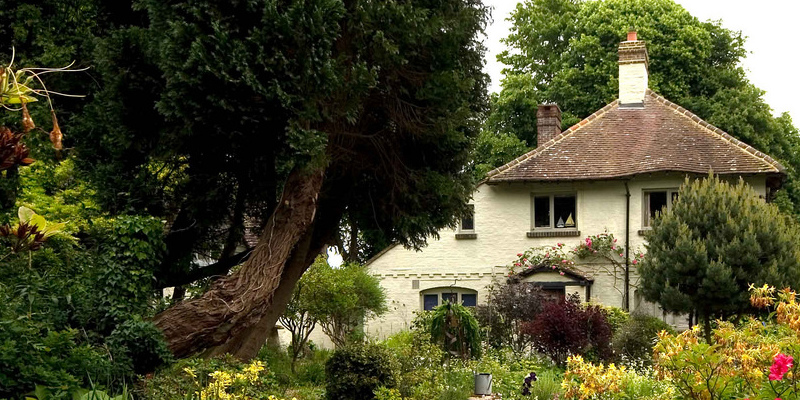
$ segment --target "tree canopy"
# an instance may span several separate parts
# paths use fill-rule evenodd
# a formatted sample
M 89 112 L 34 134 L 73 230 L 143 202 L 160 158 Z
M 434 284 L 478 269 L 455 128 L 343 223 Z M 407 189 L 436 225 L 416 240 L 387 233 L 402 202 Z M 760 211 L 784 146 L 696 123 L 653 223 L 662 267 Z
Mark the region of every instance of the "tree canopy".
M 797 245 L 798 230 L 796 223 L 780 212 L 775 205 L 765 203 L 743 180 L 734 185 L 715 176 L 710 176 L 706 179 L 687 181 L 681 186 L 678 199 L 673 206 L 654 221 L 652 230 L 647 236 L 647 254 L 639 270 L 641 278 L 640 288 L 646 300 L 657 302 L 668 312 L 693 313 L 702 319 L 709 334 L 711 319 L 747 312 L 750 308 L 748 286 L 768 284 L 778 287 L 798 287 L 800 283 L 800 249 Z

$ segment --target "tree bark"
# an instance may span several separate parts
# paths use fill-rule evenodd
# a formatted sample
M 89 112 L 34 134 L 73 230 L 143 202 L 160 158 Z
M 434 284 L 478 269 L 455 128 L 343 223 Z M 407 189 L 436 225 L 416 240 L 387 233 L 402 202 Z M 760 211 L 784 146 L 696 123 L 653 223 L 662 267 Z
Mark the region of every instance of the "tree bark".
M 297 280 L 308 264 L 298 267 L 299 263 L 287 263 L 298 248 L 300 253 L 307 252 L 309 246 L 297 245 L 302 241 L 310 241 L 317 209 L 317 204 L 323 180 L 324 168 L 319 167 L 307 173 L 296 170 L 292 172 L 286 182 L 280 202 L 269 219 L 256 247 L 247 261 L 240 270 L 219 280 L 200 298 L 182 302 L 157 315 L 153 321 L 163 332 L 170 348 L 175 356 L 184 357 L 229 342 L 232 338 L 249 336 L 245 332 L 263 331 L 264 340 L 288 301 L 296 279 L 286 279 L 297 276 Z

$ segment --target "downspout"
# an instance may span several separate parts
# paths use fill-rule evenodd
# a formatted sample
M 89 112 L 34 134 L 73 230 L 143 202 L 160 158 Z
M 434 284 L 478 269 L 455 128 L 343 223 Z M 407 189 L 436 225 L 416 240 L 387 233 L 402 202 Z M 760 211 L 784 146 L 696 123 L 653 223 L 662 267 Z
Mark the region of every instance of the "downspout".
M 625 225 L 625 258 L 624 281 L 623 310 L 629 311 L 630 266 L 630 260 L 629 256 L 630 246 L 630 242 L 629 238 L 630 234 L 630 200 L 631 196 L 628 185 L 628 181 L 624 182 L 626 193 L 626 202 Z

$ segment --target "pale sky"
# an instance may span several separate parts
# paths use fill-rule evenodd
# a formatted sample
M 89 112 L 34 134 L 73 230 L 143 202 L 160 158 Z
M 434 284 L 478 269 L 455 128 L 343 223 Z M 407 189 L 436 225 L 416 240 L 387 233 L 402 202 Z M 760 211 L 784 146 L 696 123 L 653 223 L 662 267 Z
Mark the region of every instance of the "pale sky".
M 796 127 L 800 124 L 800 75 L 799 54 L 800 42 L 800 0 L 675 0 L 701 21 L 721 19 L 724 27 L 742 32 L 746 38 L 745 47 L 749 53 L 743 64 L 751 82 L 766 92 L 765 99 L 777 116 L 787 110 L 793 118 Z M 499 92 L 503 65 L 496 60 L 496 55 L 506 47 L 499 41 L 508 35 L 511 24 L 506 19 L 518 2 L 514 0 L 484 0 L 484 4 L 494 6 L 493 15 L 494 23 L 486 29 L 487 37 L 485 43 L 488 49 L 485 70 L 492 78 L 490 91 Z

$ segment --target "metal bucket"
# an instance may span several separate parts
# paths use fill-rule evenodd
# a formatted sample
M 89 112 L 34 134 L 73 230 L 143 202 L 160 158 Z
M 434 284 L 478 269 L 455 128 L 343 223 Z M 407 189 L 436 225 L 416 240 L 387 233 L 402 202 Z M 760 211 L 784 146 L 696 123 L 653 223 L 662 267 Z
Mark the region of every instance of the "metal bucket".
M 492 375 L 489 373 L 478 373 L 474 375 L 474 395 L 492 395 Z

